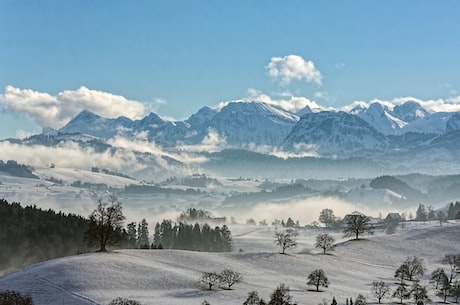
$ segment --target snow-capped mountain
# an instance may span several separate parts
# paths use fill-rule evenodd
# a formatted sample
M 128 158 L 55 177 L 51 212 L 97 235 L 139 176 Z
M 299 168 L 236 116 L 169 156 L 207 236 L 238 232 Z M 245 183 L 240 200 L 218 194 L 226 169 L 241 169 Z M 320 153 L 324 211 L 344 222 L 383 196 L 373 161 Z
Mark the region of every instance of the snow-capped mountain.
M 208 127 L 216 131 L 221 137 L 225 138 L 226 142 L 231 145 L 238 146 L 247 144 L 266 145 L 276 146 L 282 143 L 291 130 L 294 125 L 299 119 L 297 115 L 271 105 L 261 103 L 241 102 L 231 102 L 220 110 L 212 119 L 209 123 Z
M 190 144 L 198 144 L 207 136 L 210 130 L 216 131 L 220 138 L 225 139 L 226 143 L 237 146 L 251 144 L 277 145 L 283 141 L 299 118 L 297 115 L 271 105 L 261 103 L 237 101 L 229 103 L 219 111 L 208 107 L 201 108 L 198 112 L 185 121 L 179 121 L 173 122 L 164 120 L 156 114 L 152 113 L 140 120 L 133 121 L 124 117 L 113 119 L 106 119 L 88 111 L 84 111 L 78 115 L 65 126 L 58 131 L 62 134 L 80 133 L 106 139 L 119 135 L 127 137 L 134 137 L 143 132 L 148 133 L 148 139 L 165 145 L 173 145 L 178 142 Z
M 308 114 L 303 116 L 297 124 L 293 127 L 291 132 L 285 140 L 284 147 L 291 149 L 303 144 L 308 145 L 307 147 L 313 147 L 321 155 L 332 155 L 337 154 L 352 155 L 357 152 L 362 151 L 377 151 L 385 149 L 388 142 L 384 135 L 380 133 L 364 120 L 357 116 L 345 112 L 323 111 L 323 112 Z
M 403 129 L 408 123 L 402 120 L 397 117 L 393 116 L 391 110 L 386 106 L 376 102 L 377 103 L 372 103 L 369 107 L 360 111 L 358 109 L 354 109 L 355 113 L 361 118 L 383 134 L 386 135 L 397 135 L 403 133 Z
M 139 120 L 132 120 L 126 117 L 104 118 L 88 111 L 84 111 L 79 114 L 65 126 L 57 131 L 45 128 L 42 134 L 29 137 L 23 140 L 9 139 L 10 143 L 32 145 L 59 146 L 66 142 L 76 143 L 80 146 L 100 152 L 110 149 L 112 153 L 120 148 L 132 149 L 138 153 L 139 162 L 143 164 L 151 164 L 142 146 L 145 141 L 154 142 L 155 146 L 177 155 L 185 149 L 200 154 L 227 149 L 244 150 L 267 154 L 282 158 L 310 156 L 342 159 L 358 157 L 363 157 L 382 164 L 394 166 L 398 172 L 408 167 L 415 168 L 422 166 L 439 170 L 460 167 L 460 113 L 450 112 L 434 112 L 428 109 L 424 109 L 420 103 L 411 101 L 395 106 L 388 103 L 376 102 L 369 104 L 356 102 L 344 111 L 317 111 L 306 107 L 296 114 L 277 106 L 259 102 L 233 101 L 216 108 L 204 107 L 184 121 L 170 121 L 152 113 Z M 155 157 L 156 152 L 149 149 L 155 162 L 159 164 L 165 160 L 171 160 L 179 167 L 188 165 L 178 155 L 172 156 L 167 153 L 160 153 Z M 141 142 L 132 147 L 113 140 L 117 136 Z M 198 160 L 210 157 L 207 155 Z

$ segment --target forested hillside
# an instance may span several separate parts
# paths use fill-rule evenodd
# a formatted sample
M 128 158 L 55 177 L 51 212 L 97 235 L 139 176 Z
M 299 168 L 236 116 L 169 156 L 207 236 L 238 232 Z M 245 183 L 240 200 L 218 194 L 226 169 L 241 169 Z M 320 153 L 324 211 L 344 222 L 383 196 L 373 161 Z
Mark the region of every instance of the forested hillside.
M 15 202 L 10 203 L 1 198 L 0 206 L 0 274 L 11 271 L 38 262 L 53 258 L 85 252 L 88 250 L 84 239 L 84 233 L 87 228 L 88 220 L 80 216 L 69 214 L 57 213 L 52 210 L 43 210 L 34 206 L 28 206 L 24 207 Z

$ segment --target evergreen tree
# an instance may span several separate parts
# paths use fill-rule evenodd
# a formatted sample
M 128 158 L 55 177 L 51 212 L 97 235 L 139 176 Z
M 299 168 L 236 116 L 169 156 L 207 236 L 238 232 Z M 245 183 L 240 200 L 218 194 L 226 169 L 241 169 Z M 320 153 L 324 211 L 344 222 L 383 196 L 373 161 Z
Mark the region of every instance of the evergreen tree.
M 264 305 L 266 304 L 263 299 L 260 298 L 256 290 L 251 292 L 250 291 L 247 298 L 244 302 L 243 305 Z
M 438 287 L 441 282 L 443 278 L 447 277 L 443 268 L 438 268 L 432 272 L 431 275 L 431 281 L 435 283 L 435 289 L 438 289 Z
M 128 224 L 127 223 L 127 228 L 128 240 L 130 247 L 131 248 L 132 248 L 136 247 L 137 243 L 137 237 L 136 222 L 132 222 Z
M 226 252 L 230 252 L 232 249 L 232 238 L 231 233 L 229 229 L 226 225 L 223 225 L 221 231 L 222 247 L 218 250 L 221 251 Z
M 419 204 L 419 206 L 416 212 L 416 215 L 415 220 L 420 221 L 426 221 L 428 218 L 428 212 L 426 208 L 423 204 Z
M 161 244 L 162 244 L 161 235 L 161 227 L 159 223 L 157 222 L 155 226 L 154 233 L 153 241 L 153 245 L 152 248 L 157 249 L 159 249 Z
M 332 301 L 331 305 L 337 305 L 337 302 L 335 297 L 334 295 Z
M 149 247 L 150 242 L 149 239 L 149 235 L 148 224 L 145 218 L 139 223 L 138 228 L 138 241 L 137 239 L 138 248 L 143 249 L 148 249 Z

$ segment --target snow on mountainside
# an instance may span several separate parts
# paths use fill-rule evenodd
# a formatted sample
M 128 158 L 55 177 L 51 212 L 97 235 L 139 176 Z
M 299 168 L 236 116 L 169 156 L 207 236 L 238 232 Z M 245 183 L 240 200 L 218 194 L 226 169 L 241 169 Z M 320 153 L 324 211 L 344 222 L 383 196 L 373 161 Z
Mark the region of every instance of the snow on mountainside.
M 335 154 L 352 155 L 357 152 L 370 150 L 374 151 L 384 149 L 388 143 L 385 137 L 366 122 L 357 116 L 342 112 L 323 111 L 319 113 L 304 115 L 300 120 L 293 128 L 286 140 L 284 146 L 290 149 L 302 144 L 315 146 L 318 153 L 322 155 L 331 155 Z
M 401 134 L 404 127 L 408 124 L 402 120 L 397 118 L 390 114 L 391 110 L 387 107 L 379 103 L 373 103 L 366 109 L 357 114 L 361 118 L 367 122 L 377 130 L 385 135 L 394 135 Z
M 211 304 L 234 305 L 242 304 L 250 291 L 256 290 L 266 301 L 275 287 L 282 283 L 290 287 L 293 301 L 299 304 L 317 304 L 331 301 L 334 296 L 339 303 L 345 303 L 345 298 L 356 298 L 358 294 L 363 294 L 369 302 L 376 302 L 370 291 L 371 282 L 382 279 L 392 290 L 396 289 L 394 274 L 396 270 L 408 256 L 418 256 L 427 269 L 425 275 L 421 277 L 420 284 L 426 288 L 434 304 L 439 304 L 442 300 L 434 294 L 435 289 L 429 281 L 431 272 L 440 267 L 447 268 L 441 262 L 443 255 L 460 253 L 460 224 L 448 223 L 441 227 L 436 223 L 408 223 L 391 235 L 385 235 L 380 231 L 375 235 L 359 241 L 342 240 L 342 232 L 330 232 L 336 238 L 336 245 L 329 255 L 321 255 L 314 245 L 317 231 L 299 230 L 298 247 L 288 255 L 281 255 L 273 242 L 273 229 L 252 227 L 230 228 L 234 234 L 234 251 L 230 253 L 211 253 L 174 250 L 120 250 L 113 253 L 94 253 L 57 259 L 31 266 L 0 278 L 0 290 L 11 289 L 30 294 L 37 305 L 107 304 L 116 297 L 124 297 L 136 300 L 145 305 L 158 305 L 201 304 L 205 299 Z M 198 281 L 203 272 L 220 272 L 227 267 L 242 274 L 244 282 L 233 286 L 233 290 L 216 289 L 209 291 L 199 285 Z M 322 292 L 313 292 L 310 286 L 306 286 L 306 278 L 311 271 L 322 268 L 330 282 L 329 288 L 321 288 Z M 390 298 L 384 302 L 397 302 L 397 299 Z
M 280 146 L 291 132 L 293 127 L 302 116 L 319 116 L 315 121 L 325 118 L 319 112 L 313 111 L 308 106 L 295 114 L 278 107 L 258 102 L 233 101 L 218 109 L 204 107 L 184 121 L 177 121 L 173 122 L 165 120 L 153 113 L 140 120 L 133 121 L 124 117 L 113 119 L 106 119 L 84 110 L 58 132 L 62 134 L 70 134 L 81 133 L 105 139 L 119 135 L 127 137 L 133 137 L 146 132 L 149 140 L 168 146 L 178 143 L 184 143 L 192 145 L 198 144 L 206 138 L 211 130 L 215 132 L 232 147 L 246 147 L 250 144 L 275 146 Z M 448 112 L 434 112 L 424 109 L 420 103 L 413 101 L 408 101 L 399 105 L 392 105 L 380 102 L 374 102 L 369 105 L 358 102 L 344 108 L 348 114 L 359 117 L 384 136 L 404 135 L 409 132 L 439 135 L 451 130 L 458 129 L 460 125 L 458 115 Z M 355 122 L 356 131 L 349 126 L 347 130 L 350 137 L 359 136 L 353 134 L 358 133 L 369 126 L 359 126 L 363 123 Z M 344 146 L 339 143 L 335 143 L 336 146 Z M 381 146 L 386 146 L 382 141 Z
M 299 118 L 297 115 L 276 107 L 267 104 L 247 102 L 231 102 L 220 110 L 212 119 L 209 124 L 209 128 L 217 131 L 219 135 L 223 136 L 228 144 L 238 146 L 242 144 L 262 144 L 276 146 L 281 144 Z

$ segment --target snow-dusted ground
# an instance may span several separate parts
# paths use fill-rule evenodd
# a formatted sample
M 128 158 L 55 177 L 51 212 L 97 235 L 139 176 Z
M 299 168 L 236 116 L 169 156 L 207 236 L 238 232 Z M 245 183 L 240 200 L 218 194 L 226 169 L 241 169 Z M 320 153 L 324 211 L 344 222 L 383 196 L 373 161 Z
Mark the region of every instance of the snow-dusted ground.
M 281 255 L 273 240 L 274 229 L 240 225 L 231 227 L 234 238 L 234 251 L 230 253 L 210 253 L 173 250 L 119 250 L 112 253 L 95 253 L 57 259 L 37 264 L 0 278 L 0 290 L 12 289 L 31 294 L 36 304 L 107 304 L 116 297 L 128 297 L 139 301 L 143 304 L 200 304 L 206 299 L 212 304 L 242 304 L 250 291 L 255 290 L 266 300 L 277 285 L 284 283 L 290 287 L 293 298 L 298 304 L 318 304 L 324 301 L 330 303 L 334 295 L 340 304 L 344 304 L 347 297 L 355 298 L 359 293 L 367 296 L 369 301 L 376 302 L 369 292 L 373 280 L 383 280 L 395 289 L 393 274 L 406 257 L 415 255 L 424 260 L 427 271 L 421 283 L 428 288 L 435 303 L 441 299 L 433 295 L 433 284 L 428 283 L 430 273 L 437 267 L 442 267 L 441 260 L 445 254 L 460 253 L 460 223 L 451 222 L 442 226 L 434 223 L 410 223 L 390 236 L 380 232 L 361 241 L 342 240 L 341 233 L 334 233 L 338 245 L 327 255 L 323 255 L 313 246 L 318 230 L 301 230 L 298 238 L 299 246 L 287 255 Z M 245 282 L 235 285 L 233 290 L 222 290 L 207 291 L 197 283 L 202 272 L 213 271 L 219 272 L 225 268 L 229 268 L 242 274 Z M 308 273 L 321 267 L 332 284 L 318 293 L 305 285 Z M 397 302 L 392 299 L 385 299 L 384 303 Z

